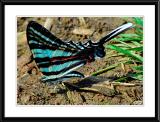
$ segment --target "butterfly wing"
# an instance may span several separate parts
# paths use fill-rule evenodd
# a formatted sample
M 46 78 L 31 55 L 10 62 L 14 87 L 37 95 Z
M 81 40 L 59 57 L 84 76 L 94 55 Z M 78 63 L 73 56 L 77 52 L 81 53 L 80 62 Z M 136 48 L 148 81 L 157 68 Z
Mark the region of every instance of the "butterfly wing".
M 87 61 L 83 59 L 79 59 L 79 57 L 77 54 L 79 50 L 81 50 L 82 49 L 72 42 L 64 42 L 52 34 L 46 29 L 37 23 L 33 21 L 32 21 L 28 24 L 27 29 L 27 37 L 28 43 L 36 63 L 40 70 L 43 74 L 42 80 L 45 82 L 49 81 L 54 82 L 58 81 L 62 81 L 65 79 L 67 79 L 73 77 L 83 77 L 83 75 L 77 72 L 73 71 L 79 67 L 83 66 L 86 62 Z

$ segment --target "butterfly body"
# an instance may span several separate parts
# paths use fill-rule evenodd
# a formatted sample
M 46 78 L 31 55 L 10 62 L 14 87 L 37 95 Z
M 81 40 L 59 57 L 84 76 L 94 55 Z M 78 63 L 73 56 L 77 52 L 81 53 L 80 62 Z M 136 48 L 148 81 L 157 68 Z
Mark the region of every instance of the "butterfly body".
M 72 77 L 80 77 L 80 78 L 84 77 L 84 75 L 74 70 L 86 64 L 94 61 L 99 58 L 103 58 L 105 56 L 105 52 L 103 44 L 106 43 L 107 39 L 111 39 L 117 35 L 121 32 L 131 27 L 131 25 L 127 25 L 123 27 L 118 29 L 114 32 L 112 32 L 106 36 L 102 38 L 99 42 L 95 43 L 94 43 L 90 40 L 84 43 L 78 42 L 80 43 L 75 43 L 71 41 L 66 42 L 61 40 L 49 32 L 49 31 L 39 24 L 33 21 L 32 21 L 28 24 L 27 29 L 27 38 L 29 46 L 33 55 L 33 57 L 36 63 L 43 75 L 42 80 L 42 81 L 47 82 L 51 82 L 55 83 L 66 80 Z

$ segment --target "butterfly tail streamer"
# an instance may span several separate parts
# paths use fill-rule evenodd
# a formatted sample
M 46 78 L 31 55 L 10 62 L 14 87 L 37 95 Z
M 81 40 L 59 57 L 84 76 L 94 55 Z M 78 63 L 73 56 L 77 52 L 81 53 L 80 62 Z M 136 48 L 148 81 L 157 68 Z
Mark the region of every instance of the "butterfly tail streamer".
M 123 32 L 133 27 L 133 24 L 132 23 L 128 23 L 123 25 L 122 25 L 112 31 L 104 37 L 100 39 L 98 43 L 103 45 L 105 43 L 113 38 Z

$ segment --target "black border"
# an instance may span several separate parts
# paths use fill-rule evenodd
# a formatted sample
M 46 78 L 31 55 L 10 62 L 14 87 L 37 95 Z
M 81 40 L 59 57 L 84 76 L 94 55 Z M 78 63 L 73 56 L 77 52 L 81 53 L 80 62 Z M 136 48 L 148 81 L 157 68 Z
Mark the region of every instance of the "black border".
M 0 114 L 0 121 L 8 122 L 13 121 L 18 122 L 27 121 L 25 122 L 32 121 L 42 122 L 45 121 L 61 121 L 65 122 L 68 121 L 72 122 L 77 121 L 86 121 L 91 122 L 95 121 L 106 122 L 104 121 L 112 122 L 116 122 L 120 121 L 125 122 L 158 122 L 160 114 L 159 113 L 159 102 L 160 102 L 158 98 L 160 92 L 158 87 L 159 85 L 159 72 L 160 66 L 158 62 L 160 61 L 159 58 L 159 53 L 160 49 L 158 48 L 160 45 L 159 34 L 159 17 L 160 11 L 159 13 L 160 4 L 158 0 L 111 0 L 105 1 L 107 0 L 53 0 L 27 0 L 29 1 L 23 0 L 2 0 L 0 3 L 0 60 L 0 87 L 1 91 L 0 98 L 1 102 L 0 107 Z M 113 117 L 115 118 L 109 117 L 98 117 L 94 118 L 88 117 L 84 118 L 76 117 L 75 118 L 71 117 L 68 118 L 64 117 L 59 118 L 57 117 L 44 117 L 40 118 L 36 117 L 5 117 L 4 112 L 5 114 L 4 102 L 5 104 L 4 97 L 5 77 L 4 78 L 5 67 L 4 69 L 5 59 L 5 48 L 4 50 L 5 42 L 5 37 L 4 35 L 5 29 L 4 25 L 5 21 L 5 5 L 155 5 L 155 55 L 155 117 Z

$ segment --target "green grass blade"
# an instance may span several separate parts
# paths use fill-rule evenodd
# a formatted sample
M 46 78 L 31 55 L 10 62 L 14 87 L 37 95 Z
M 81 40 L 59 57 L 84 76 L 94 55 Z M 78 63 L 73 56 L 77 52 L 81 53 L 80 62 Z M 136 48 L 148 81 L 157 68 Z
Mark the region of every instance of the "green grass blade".
M 135 66 L 131 67 L 132 69 L 138 72 L 143 72 L 143 66 Z
M 120 62 L 112 65 L 106 68 L 93 73 L 92 76 L 96 76 L 100 74 L 104 73 L 116 67 L 122 63 L 125 63 L 129 61 L 122 61 L 124 62 Z
M 131 48 L 134 46 L 132 45 L 131 45 L 123 41 L 116 41 L 122 43 L 123 45 Z
M 132 48 L 128 49 L 128 50 L 140 52 L 143 52 L 143 46 L 139 46 L 141 47 Z
M 143 57 L 141 57 L 141 56 L 134 53 L 128 50 L 126 50 L 122 48 L 116 47 L 118 46 L 111 45 L 107 45 L 106 47 L 117 51 L 118 52 L 122 53 L 128 56 L 132 57 L 141 62 L 143 62 Z
M 141 80 L 142 82 L 143 78 L 143 72 L 139 72 L 141 73 L 132 73 L 128 74 L 128 76 L 134 79 Z
M 140 37 L 136 37 L 132 38 L 128 37 L 122 38 L 124 37 L 120 37 L 118 38 L 113 38 L 112 41 L 122 41 L 126 42 L 131 41 L 139 41 L 137 42 L 142 41 L 142 38 Z
M 143 26 L 143 19 L 142 19 L 139 17 L 135 17 L 133 18 L 135 22 L 135 23 L 141 26 Z
M 120 34 L 119 37 L 128 38 L 132 38 L 139 37 L 139 35 L 137 34 Z

